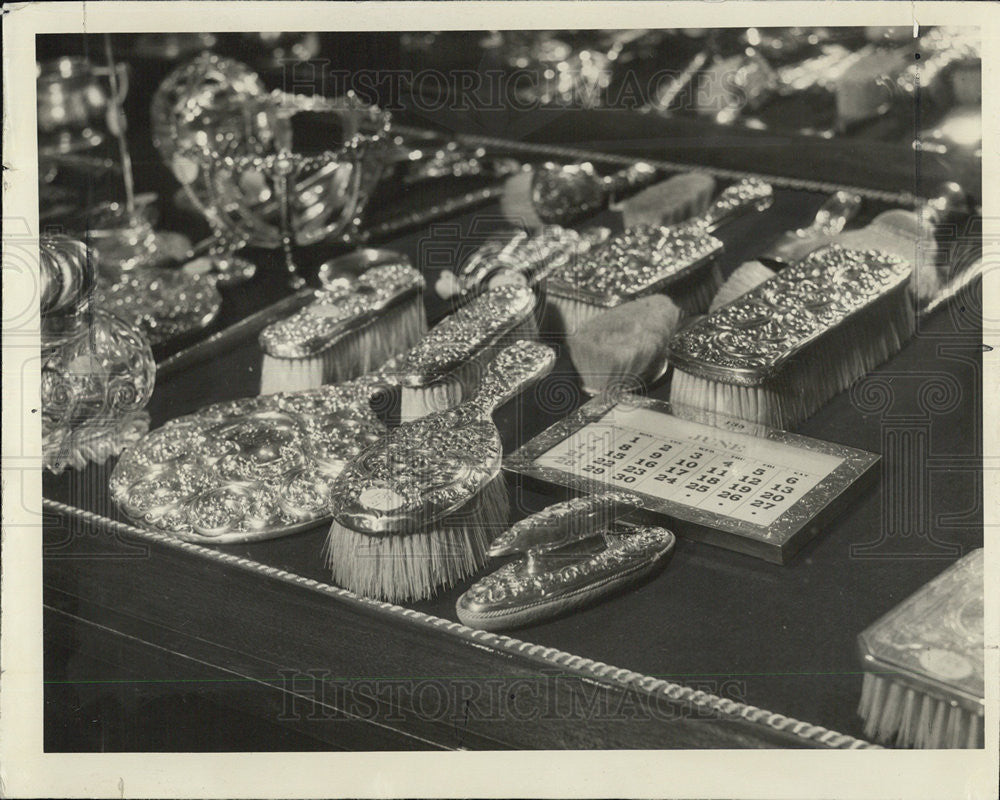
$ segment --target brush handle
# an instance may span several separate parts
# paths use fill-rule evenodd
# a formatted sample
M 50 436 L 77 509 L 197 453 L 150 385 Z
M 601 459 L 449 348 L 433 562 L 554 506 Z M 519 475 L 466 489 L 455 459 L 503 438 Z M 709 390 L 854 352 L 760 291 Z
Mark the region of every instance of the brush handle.
M 743 179 L 738 183 L 724 190 L 704 213 L 685 224 L 685 227 L 695 227 L 709 234 L 724 224 L 730 222 L 738 216 L 751 210 L 760 211 L 766 210 L 773 203 L 773 190 L 770 184 L 758 179 Z
M 488 415 L 505 402 L 550 372 L 555 362 L 555 352 L 551 347 L 523 340 L 501 350 L 488 367 L 477 392 L 471 401 L 484 415 Z
M 783 234 L 774 245 L 764 253 L 758 256 L 757 260 L 769 267 L 778 269 L 795 261 L 822 245 L 824 241 L 840 233 L 846 225 L 856 214 L 862 203 L 861 196 L 852 192 L 838 191 L 827 199 L 817 212 L 813 220 L 808 226 Z
M 602 178 L 601 182 L 606 195 L 611 201 L 618 200 L 635 192 L 650 184 L 658 175 L 656 168 L 645 162 L 640 161 L 625 169 Z
M 823 235 L 827 236 L 834 235 L 842 231 L 848 221 L 854 217 L 862 204 L 862 197 L 855 193 L 844 191 L 838 191 L 824 202 L 816 214 L 811 224 L 794 232 L 797 237 L 802 238 Z
M 602 210 L 610 200 L 619 199 L 634 192 L 653 181 L 658 175 L 656 168 L 645 162 L 638 162 L 620 171 L 607 176 L 599 176 L 591 163 L 564 165 L 549 163 L 533 171 L 531 179 L 531 205 L 538 216 L 545 224 L 567 224 Z

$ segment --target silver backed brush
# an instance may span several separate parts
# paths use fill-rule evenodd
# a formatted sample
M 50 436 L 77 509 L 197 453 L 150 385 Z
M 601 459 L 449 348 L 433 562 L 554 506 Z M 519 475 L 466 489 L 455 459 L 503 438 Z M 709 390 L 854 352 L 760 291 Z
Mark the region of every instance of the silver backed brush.
M 639 507 L 639 501 L 623 492 L 610 492 L 556 504 L 517 523 L 495 541 L 489 552 L 491 556 L 523 554 L 523 558 L 509 563 L 478 581 L 457 600 L 456 609 L 459 620 L 471 627 L 489 630 L 507 629 L 534 623 L 571 611 L 620 590 L 654 571 L 674 549 L 675 537 L 670 531 L 657 527 L 638 527 L 620 523 L 617 517 Z
M 476 394 L 457 407 L 399 425 L 349 463 L 330 491 L 335 516 L 327 544 L 327 559 L 336 583 L 362 595 L 396 601 L 425 597 L 471 573 L 484 562 L 490 537 L 507 522 L 508 505 L 505 482 L 501 473 L 502 446 L 499 433 L 491 418 L 492 410 L 551 371 L 556 356 L 550 348 L 524 340 L 502 350 L 491 363 Z
M 363 251 L 368 268 L 359 275 L 344 274 L 332 263 L 321 275 L 326 287 L 315 292 L 311 302 L 287 318 L 268 325 L 258 337 L 262 353 L 261 394 L 312 388 L 327 383 L 348 380 L 372 370 L 393 355 L 413 345 L 426 330 L 426 320 L 422 296 L 425 281 L 404 256 L 388 251 Z
M 879 742 L 904 747 L 929 748 L 982 748 L 984 743 L 985 685 L 984 615 L 984 551 L 980 548 L 969 553 L 865 630 L 858 640 L 865 673 L 858 712 L 865 722 L 865 735 Z
M 710 310 L 715 310 L 773 276 L 775 271 L 827 244 L 835 243 L 847 248 L 860 250 L 877 249 L 903 258 L 913 265 L 911 276 L 918 309 L 922 311 L 938 298 L 951 264 L 947 234 L 939 240 L 936 234 L 962 224 L 969 213 L 967 196 L 961 186 L 953 181 L 939 185 L 935 194 L 921 203 L 917 211 L 899 208 L 882 211 L 865 228 L 843 231 L 860 204 L 860 197 L 847 192 L 837 192 L 821 207 L 812 225 L 786 234 L 756 260 L 744 263 L 733 272 L 713 299 Z
M 537 325 L 534 314 L 536 298 L 532 290 L 522 286 L 500 286 L 485 292 L 440 322 L 410 350 L 388 361 L 381 370 L 392 383 L 401 387 L 400 413 L 401 419 L 411 419 L 451 407 L 472 395 L 478 388 L 487 365 L 499 348 L 519 339 L 537 338 Z
M 785 429 L 799 423 L 866 372 L 890 358 L 913 335 L 915 320 L 910 284 L 911 265 L 903 259 L 877 251 L 855 251 L 832 245 L 815 252 L 727 305 L 677 332 L 669 343 L 669 359 L 674 368 L 670 401 Z
M 729 276 L 717 292 L 709 307 L 710 312 L 725 305 L 771 277 L 779 270 L 798 261 L 810 252 L 830 242 L 858 212 L 863 201 L 859 194 L 845 191 L 838 191 L 829 197 L 822 205 L 809 225 L 784 233 L 768 248 L 754 260 L 743 263 Z
M 724 190 L 705 212 L 692 220 L 672 226 L 637 226 L 611 238 L 608 242 L 563 268 L 552 272 L 546 283 L 548 297 L 560 315 L 560 323 L 564 332 L 571 334 L 587 319 L 615 306 L 654 293 L 665 293 L 686 313 L 704 313 L 722 281 L 715 259 L 723 249 L 722 242 L 710 233 L 741 214 L 768 208 L 773 200 L 772 186 L 760 180 L 748 179 Z

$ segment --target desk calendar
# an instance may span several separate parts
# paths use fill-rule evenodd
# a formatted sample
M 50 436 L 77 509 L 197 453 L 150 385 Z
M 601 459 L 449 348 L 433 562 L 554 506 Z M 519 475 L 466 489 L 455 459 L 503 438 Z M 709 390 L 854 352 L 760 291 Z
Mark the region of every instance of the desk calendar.
M 874 454 L 781 431 L 745 421 L 688 408 L 672 409 L 669 403 L 636 396 L 594 399 L 516 451 L 504 463 L 506 470 L 576 491 L 593 492 L 614 488 L 634 492 L 642 501 L 646 517 L 664 516 L 677 533 L 783 564 L 818 528 L 821 517 L 834 512 L 879 460 Z

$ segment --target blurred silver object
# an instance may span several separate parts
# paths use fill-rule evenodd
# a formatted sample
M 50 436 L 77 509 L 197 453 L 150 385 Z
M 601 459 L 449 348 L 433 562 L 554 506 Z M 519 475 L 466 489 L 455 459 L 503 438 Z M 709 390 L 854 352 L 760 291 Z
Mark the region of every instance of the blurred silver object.
M 640 161 L 618 172 L 605 176 L 600 176 L 589 162 L 567 165 L 548 163 L 532 171 L 531 186 L 531 199 L 536 212 L 543 222 L 551 224 L 565 224 L 598 211 L 610 201 L 621 199 L 651 182 L 657 175 L 657 170 L 648 163 Z
M 205 328 L 216 318 L 220 310 L 222 299 L 212 275 L 193 274 L 185 270 L 150 267 L 124 274 L 116 281 L 99 283 L 94 298 L 95 307 L 114 314 L 142 331 L 154 346 L 181 335 Z
M 146 193 L 135 196 L 131 210 L 123 203 L 116 201 L 99 204 L 88 211 L 86 231 L 82 231 L 94 253 L 100 279 L 109 283 L 117 282 L 123 274 L 144 268 L 160 266 L 170 262 L 184 260 L 191 246 L 190 240 L 181 233 L 155 230 L 155 211 L 153 204 L 157 198 L 156 194 Z
M 241 35 L 251 46 L 254 52 L 262 53 L 254 62 L 262 69 L 274 69 L 281 68 L 291 63 L 307 61 L 316 57 L 320 51 L 320 41 L 318 33 L 311 31 L 306 32 L 266 32 L 242 33 Z
M 62 155 L 89 150 L 105 142 L 110 133 L 109 113 L 113 94 L 106 83 L 110 70 L 95 65 L 85 58 L 67 56 L 37 65 L 37 124 L 39 132 L 39 157 L 44 158 L 56 158 Z M 128 79 L 125 65 L 117 65 L 118 101 L 122 102 L 128 90 Z
M 703 111 L 720 124 L 731 124 L 747 112 L 759 109 L 776 94 L 778 87 L 777 74 L 765 58 L 756 50 L 749 48 L 745 53 L 735 57 L 716 61 L 709 70 L 708 99 Z
M 345 281 L 349 284 L 355 283 L 363 274 L 376 267 L 390 265 L 409 264 L 409 258 L 395 251 L 381 248 L 361 248 L 326 261 L 319 267 L 318 276 L 321 285 L 328 290 L 343 285 Z
M 113 314 L 92 307 L 91 288 L 95 283 L 93 260 L 85 244 L 64 236 L 45 236 L 40 243 L 40 262 L 42 329 L 41 355 L 42 457 L 45 468 L 57 474 L 69 467 L 83 469 L 89 462 L 102 463 L 138 439 L 148 430 L 149 416 L 143 409 L 151 397 L 155 378 L 155 364 L 149 343 L 139 330 Z
M 440 147 L 426 146 L 414 146 L 401 137 L 395 137 L 394 146 L 388 153 L 387 163 L 405 170 L 402 179 L 404 184 L 411 185 L 440 178 L 457 178 L 477 176 L 500 178 L 516 173 L 523 167 L 521 162 L 512 158 L 492 155 L 483 147 L 470 148 L 454 141 L 449 142 Z
M 982 112 L 980 106 L 963 106 L 954 109 L 933 125 L 921 131 L 914 143 L 914 148 L 940 154 L 955 152 L 969 154 L 978 157 L 982 157 Z
M 663 84 L 656 96 L 651 98 L 645 110 L 668 115 L 677 98 L 690 86 L 695 113 L 710 117 L 719 124 L 730 125 L 750 112 L 756 111 L 777 95 L 780 85 L 778 74 L 763 55 L 756 48 L 748 47 L 736 54 L 723 56 L 719 54 L 713 37 L 709 37 L 703 50 L 697 53 L 675 80 Z
M 610 86 L 614 61 L 620 48 L 614 41 L 607 43 L 608 50 L 604 51 L 595 47 L 576 49 L 567 42 L 557 37 L 555 31 L 507 31 L 497 43 L 508 66 L 530 76 L 530 84 L 517 90 L 520 101 L 545 105 L 558 104 L 587 108 L 597 108 L 604 104 L 603 92 Z
M 212 192 L 205 172 L 186 154 L 196 147 L 208 147 L 214 142 L 232 147 L 248 134 L 244 116 L 232 112 L 246 102 L 266 95 L 266 90 L 256 73 L 240 62 L 205 52 L 174 70 L 160 85 L 154 95 L 151 110 L 154 143 L 164 163 L 171 169 L 192 205 L 204 215 L 213 231 L 214 241 L 210 259 L 212 270 L 224 285 L 241 282 L 253 277 L 256 269 L 254 264 L 234 254 L 249 242 L 226 226 L 212 208 Z
M 100 147 L 114 136 L 117 118 L 112 112 L 115 93 L 120 103 L 128 92 L 128 71 L 123 63 L 117 66 L 112 87 L 109 68 L 96 65 L 84 58 L 66 56 L 38 64 L 36 84 L 39 176 L 41 204 L 40 213 L 66 216 L 78 210 L 83 202 L 80 192 L 48 187 L 64 172 L 71 172 L 90 180 L 121 173 L 121 167 Z
M 210 49 L 216 45 L 217 39 L 214 34 L 206 32 L 158 32 L 139 34 L 134 38 L 134 42 L 127 55 L 134 57 L 167 61 L 174 61 L 201 51 Z
M 525 286 L 541 290 L 542 281 L 551 272 L 607 241 L 611 234 L 610 228 L 590 227 L 581 232 L 556 225 L 550 225 L 532 233 L 522 230 L 507 233 L 480 246 L 455 272 L 444 269 L 435 285 L 436 292 L 444 299 L 458 298 L 462 301 L 470 300 L 485 291 L 503 285 Z
M 790 95 L 811 90 L 817 88 L 830 90 L 839 76 L 855 61 L 863 55 L 864 48 L 860 51 L 853 53 L 840 44 L 833 43 L 823 47 L 819 53 L 794 63 L 777 68 L 780 94 Z
M 975 65 L 978 70 L 981 60 L 981 39 L 976 29 L 940 27 L 933 29 L 922 35 L 916 44 L 916 49 L 921 55 L 920 59 L 907 66 L 896 79 L 897 86 L 904 92 L 911 95 L 918 91 L 928 92 L 939 99 L 942 105 L 948 102 L 952 93 L 946 79 L 949 72 L 963 65 Z

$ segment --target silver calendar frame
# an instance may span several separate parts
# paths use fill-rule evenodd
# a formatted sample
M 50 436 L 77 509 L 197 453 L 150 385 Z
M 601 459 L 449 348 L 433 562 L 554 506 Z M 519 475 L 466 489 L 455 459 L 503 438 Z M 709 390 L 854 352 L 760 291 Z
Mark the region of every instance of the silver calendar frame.
M 632 489 L 626 489 L 643 500 L 643 517 L 650 521 L 666 521 L 677 534 L 760 558 L 773 563 L 784 564 L 810 539 L 818 533 L 820 527 L 866 485 L 880 459 L 879 455 L 691 407 L 674 407 L 668 402 L 630 394 L 596 397 L 525 444 L 504 460 L 503 469 L 530 480 L 582 493 L 606 492 L 613 484 L 553 467 L 538 464 L 537 460 L 586 425 L 599 421 L 616 407 L 649 409 L 673 417 L 719 429 L 751 435 L 803 450 L 835 456 L 842 460 L 838 466 L 769 525 L 757 525 L 709 510 L 699 509 Z

